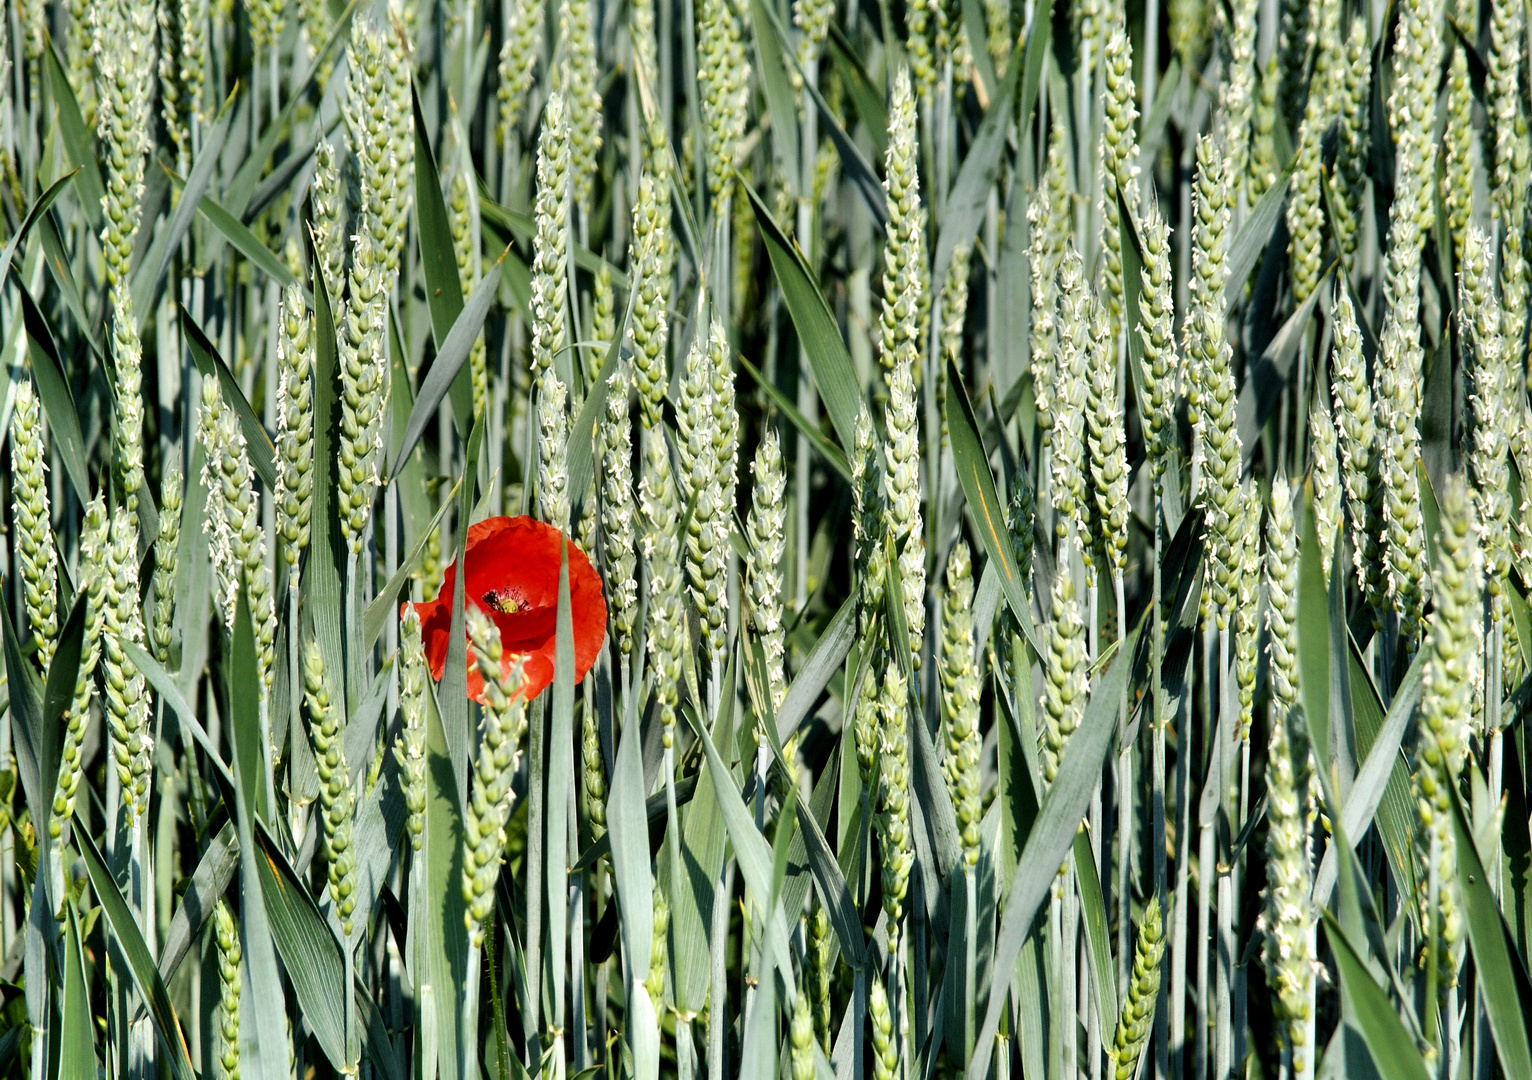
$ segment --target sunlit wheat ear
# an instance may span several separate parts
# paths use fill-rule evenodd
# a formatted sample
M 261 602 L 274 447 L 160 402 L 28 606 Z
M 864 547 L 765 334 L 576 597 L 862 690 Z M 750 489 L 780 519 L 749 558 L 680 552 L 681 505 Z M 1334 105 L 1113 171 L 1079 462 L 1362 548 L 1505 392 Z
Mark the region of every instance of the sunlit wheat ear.
M 1273 481 L 1267 531 L 1266 580 L 1270 668 L 1273 686 L 1266 771 L 1268 830 L 1266 846 L 1268 881 L 1261 923 L 1264 934 L 1263 956 L 1286 1048 L 1294 1059 L 1294 1068 L 1301 1072 L 1300 1058 L 1314 1049 L 1304 1045 L 1316 963 L 1314 929 L 1317 913 L 1311 910 L 1312 858 L 1309 836 L 1314 766 L 1297 684 L 1297 617 L 1298 559 L 1292 488 L 1280 477 Z
M 897 662 L 891 658 L 879 687 L 878 810 L 876 825 L 882 860 L 883 907 L 892 936 L 897 932 L 903 913 L 914 856 L 913 839 L 910 832 L 909 798 L 910 794 L 908 725 L 909 721 L 908 683 Z
M 354 18 L 348 50 L 348 105 L 344 112 L 350 149 L 356 164 L 360 205 L 358 231 L 368 233 L 384 268 L 383 292 L 390 293 L 397 276 L 413 197 L 414 144 L 408 47 L 401 39 L 401 28 L 394 20 L 380 27 L 369 17 Z
M 800 984 L 799 992 L 793 1007 L 789 1030 L 790 1060 L 792 1080 L 814 1080 L 817 1074 L 814 1050 L 815 1033 L 810 1001 L 805 986 Z
M 618 656 L 631 659 L 634 651 L 634 631 L 638 613 L 637 539 L 638 525 L 632 473 L 633 450 L 629 392 L 630 367 L 620 360 L 607 383 L 606 413 L 600 428 L 602 451 L 602 527 L 606 556 L 605 575 Z
M 58 570 L 46 472 L 48 455 L 39 403 L 30 378 L 18 382 L 11 422 L 10 447 L 13 516 L 16 539 L 15 551 L 26 614 L 42 669 L 46 671 L 54 652 L 58 630 L 57 594 Z
M 940 651 L 937 657 L 948 751 L 943 766 L 957 819 L 965 865 L 972 869 L 980 856 L 982 739 L 979 728 L 982 679 L 974 654 L 973 597 L 972 566 L 967 544 L 960 539 L 949 552 L 946 574 Z
M 600 840 L 606 833 L 606 813 L 607 787 L 605 767 L 600 739 L 599 720 L 594 710 L 587 709 L 582 713 L 580 754 L 582 773 L 581 804 L 591 841 Z
M 288 567 L 290 588 L 298 588 L 298 562 L 310 539 L 314 478 L 313 445 L 314 415 L 312 373 L 314 351 L 313 321 L 301 290 L 294 284 L 285 291 L 282 302 L 278 358 L 276 457 L 277 483 L 273 495 L 276 511 L 278 541 L 282 557 Z
M 1053 392 L 1053 424 L 1050 487 L 1058 551 L 1071 536 L 1090 567 L 1094 564 L 1089 552 L 1086 514 L 1090 513 L 1085 435 L 1090 298 L 1079 254 L 1071 247 L 1064 258 L 1059 276 L 1057 325 L 1058 343 Z
M 1509 570 L 1511 515 L 1508 433 L 1514 428 L 1520 399 L 1520 372 L 1507 361 L 1500 304 L 1496 297 L 1488 259 L 1490 242 L 1476 225 L 1467 226 L 1459 278 L 1459 330 L 1465 349 L 1468 390 L 1468 465 L 1476 518 L 1480 525 L 1485 562 L 1485 586 L 1491 598 L 1493 616 L 1498 618 L 1505 577 Z
M 1056 121 L 1051 131 L 1043 182 L 1028 204 L 1027 215 L 1030 235 L 1027 250 L 1030 291 L 1029 348 L 1037 421 L 1043 446 L 1050 446 L 1055 396 L 1053 354 L 1058 298 L 1057 279 L 1069 235 L 1073 213 L 1068 185 L 1068 167 L 1065 148 L 1066 132 Z
M 662 404 L 669 380 L 667 347 L 669 326 L 668 306 L 671 293 L 669 219 L 669 192 L 652 175 L 643 175 L 638 182 L 638 196 L 633 212 L 630 264 L 634 284 L 633 311 L 627 326 L 633 349 L 634 378 L 644 429 L 658 427 Z
M 732 457 L 720 452 L 731 440 L 721 427 L 714 373 L 727 359 L 727 345 L 721 326 L 715 321 L 709 334 L 697 337 L 688 353 L 682 375 L 677 406 L 677 439 L 679 492 L 683 503 L 692 509 L 687 524 L 685 563 L 692 600 L 702 621 L 710 655 L 721 656 L 726 632 L 728 595 L 724 580 L 728 558 L 727 524 L 732 507 Z M 732 379 L 718 385 L 732 398 Z
M 902 347 L 889 379 L 889 398 L 885 415 L 887 471 L 885 477 L 885 534 L 893 545 L 899 568 L 903 604 L 913 663 L 919 668 L 924 640 L 926 579 L 924 529 L 921 507 L 920 450 L 915 387 L 913 383 L 913 347 Z
M 596 56 L 596 28 L 592 0 L 561 0 L 558 10 L 559 32 L 564 51 L 564 68 L 561 79 L 570 121 L 572 195 L 589 214 L 591 208 L 599 154 L 602 144 L 602 100 L 600 90 L 601 75 Z
M 1423 677 L 1412 785 L 1426 842 L 1420 850 L 1427 860 L 1420 878 L 1421 924 L 1435 928 L 1441 986 L 1453 985 L 1463 950 L 1463 925 L 1452 885 L 1458 875 L 1451 803 L 1469 748 L 1474 700 L 1480 679 L 1482 566 L 1478 526 L 1465 482 L 1457 476 L 1450 479 L 1441 497 L 1433 613 L 1425 646 L 1429 652 Z M 1433 877 L 1438 884 L 1433 912 L 1428 884 Z
M 136 512 L 141 490 L 145 484 L 143 437 L 142 349 L 134 316 L 130 292 L 124 285 L 112 289 L 112 356 L 115 369 L 114 396 L 116 411 L 113 444 L 114 472 L 121 487 L 127 509 Z
M 800 31 L 799 42 L 799 62 L 806 68 L 815 64 L 820 51 L 828 35 L 830 24 L 836 13 L 836 5 L 830 0 L 794 0 L 792 7 L 793 24 Z
M 659 87 L 658 47 L 655 0 L 632 0 L 628 6 L 628 34 L 633 50 L 635 72 L 650 89 L 657 94 Z M 541 8 L 542 4 L 532 4 L 531 0 L 523 0 L 530 6 Z
M 1328 585 L 1335 549 L 1340 540 L 1339 533 L 1342 514 L 1342 492 L 1339 477 L 1339 450 L 1336 426 L 1327 407 L 1321 402 L 1310 411 L 1308 426 L 1312 467 L 1310 474 L 1313 486 L 1315 525 L 1319 540 L 1323 574 Z
M 1418 339 L 1419 263 L 1411 262 L 1389 278 L 1384 293 L 1394 295 L 1386 312 L 1375 367 L 1377 384 L 1375 398 L 1380 424 L 1380 472 L 1383 488 L 1382 513 L 1387 592 L 1408 650 L 1418 640 L 1428 581 L 1418 475 L 1421 347 Z M 1410 248 L 1414 227 L 1408 216 L 1409 195 L 1400 194 L 1391 213 L 1392 231 L 1399 234 L 1391 240 L 1390 263 L 1395 264 L 1395 251 Z
M 1101 141 L 1102 254 L 1102 271 L 1112 324 L 1112 339 L 1114 343 L 1122 326 L 1125 300 L 1122 260 L 1122 226 L 1119 220 L 1119 192 L 1131 209 L 1138 201 L 1139 152 L 1135 126 L 1138 119 L 1137 91 L 1132 74 L 1132 48 L 1124 26 L 1113 26 L 1106 40 L 1102 69 L 1105 77 L 1104 120 Z
M 555 92 L 545 107 L 537 154 L 537 190 L 534 213 L 536 228 L 533 250 L 531 298 L 532 362 L 536 377 L 556 364 L 568 364 L 568 358 L 562 355 L 568 341 L 567 287 L 565 245 L 567 241 L 571 186 L 570 145 L 571 134 L 564 96 Z
M 1110 334 L 1104 307 L 1093 302 L 1091 339 L 1088 351 L 1086 430 L 1094 504 L 1095 540 L 1105 553 L 1107 569 L 1115 581 L 1124 575 L 1129 535 L 1128 470 L 1124 424 L 1125 412 L 1118 388 L 1118 366 L 1116 362 L 1115 335 Z
M 940 354 L 938 377 L 938 413 L 941 418 L 941 440 L 943 448 L 949 444 L 946 418 L 948 386 L 947 373 L 949 363 L 954 364 L 961 373 L 964 369 L 964 330 L 968 310 L 972 247 L 966 243 L 954 249 L 940 292 L 938 337 Z
M 101 242 L 109 287 L 126 280 L 140 218 L 146 156 L 153 143 L 151 104 L 155 80 L 151 76 L 157 66 L 154 5 L 128 0 L 109 0 L 89 8 L 94 34 L 95 89 L 98 99 L 96 133 L 101 156 L 103 186 Z
M 1131 1080 L 1152 1028 L 1160 984 L 1160 965 L 1165 949 L 1164 925 L 1158 897 L 1152 896 L 1145 908 L 1139 927 L 1127 996 L 1122 1004 L 1113 1039 L 1108 1054 L 1114 1068 L 1114 1080 Z
M 1333 189 L 1332 222 L 1342 263 L 1349 272 L 1352 266 L 1363 210 L 1368 155 L 1371 139 L 1371 97 L 1372 56 L 1365 19 L 1353 18 L 1344 45 L 1344 57 L 1339 60 L 1338 87 L 1335 97 L 1337 108 L 1337 153 L 1332 175 L 1336 185 Z
M 1144 250 L 1141 277 L 1139 334 L 1142 342 L 1141 376 L 1146 407 L 1143 425 L 1146 448 L 1156 483 L 1161 484 L 1176 437 L 1176 414 L 1180 392 L 1180 361 L 1174 335 L 1174 288 L 1171 275 L 1169 231 L 1156 202 L 1150 201 L 1140 233 Z
M 872 1063 L 874 1080 L 894 1080 L 898 1074 L 901 1048 L 895 1033 L 892 1015 L 884 983 L 875 973 L 869 977 L 869 994 L 868 1011 L 871 1030 L 872 1048 Z
M 352 916 L 356 908 L 356 854 L 353 843 L 353 794 L 350 770 L 345 754 L 345 724 L 340 707 L 331 695 L 330 680 L 318 643 L 309 638 L 304 645 L 303 677 L 310 732 L 319 779 L 319 800 L 331 899 L 345 935 L 349 938 L 353 929 Z
M 1474 178 L 1482 139 L 1473 122 L 1474 96 L 1470 81 L 1465 47 L 1460 44 L 1452 52 L 1447 83 L 1446 108 L 1448 114 L 1444 132 L 1442 200 L 1446 210 L 1452 247 L 1457 258 L 1461 261 L 1474 200 Z
M 733 183 L 739 145 L 748 124 L 749 84 L 749 67 L 745 51 L 741 18 L 732 0 L 703 0 L 697 7 L 697 77 L 706 144 L 705 157 L 708 190 L 716 207 L 728 195 Z
M 1344 488 L 1353 559 L 1362 593 L 1377 617 L 1381 617 L 1386 602 L 1381 551 L 1382 527 L 1382 501 L 1381 460 L 1371 388 L 1368 383 L 1361 333 L 1348 290 L 1338 290 L 1333 311 L 1335 343 L 1331 362 L 1341 481 Z
M 746 584 L 752 628 L 763 649 L 773 707 L 779 709 L 786 689 L 782 562 L 785 546 L 786 518 L 786 473 L 775 429 L 768 426 L 760 441 L 752 466 L 754 484 L 746 527 L 749 553 L 746 563 Z
M 218 980 L 218 1007 L 217 1032 L 219 1048 L 215 1061 L 221 1080 L 238 1080 L 240 1059 L 240 1009 L 242 952 L 239 927 L 225 901 L 219 898 L 214 910 L 214 934 Z
M 813 997 L 815 1034 L 822 1049 L 831 1046 L 831 1010 L 832 1006 L 830 978 L 832 974 L 831 935 L 830 920 L 821 902 L 816 908 L 810 927 L 811 944 L 809 954 L 810 970 L 806 979 L 807 991 Z
M 427 798 L 425 749 L 428 700 L 427 676 L 428 672 L 422 642 L 420 617 L 413 606 L 407 606 L 400 621 L 400 693 L 401 729 L 393 751 L 401 770 L 401 786 L 407 811 L 406 828 L 413 850 L 420 851 L 423 839 L 425 803 Z
M 912 0 L 906 11 L 907 36 L 905 44 L 915 95 L 923 103 L 929 103 L 942 66 L 941 45 L 946 37 L 943 7 L 939 0 Z
M 663 428 L 645 430 L 642 442 L 643 468 L 639 491 L 642 552 L 648 586 L 645 651 L 647 671 L 651 673 L 664 741 L 673 744 L 682 656 L 686 631 L 681 543 L 679 531 L 682 511 Z
M 669 907 L 664 893 L 658 891 L 654 894 L 650 953 L 644 987 L 651 1000 L 659 1007 L 664 1003 L 666 983 L 667 953 L 666 939 L 669 926 Z
M 1324 230 L 1322 141 L 1332 118 L 1314 103 L 1320 99 L 1314 95 L 1296 134 L 1298 144 L 1286 213 L 1289 236 L 1289 271 L 1295 302 L 1302 303 L 1317 288 L 1323 261 Z
M 1261 69 L 1256 103 L 1252 120 L 1252 130 L 1246 179 L 1247 203 L 1254 205 L 1276 184 L 1282 164 L 1278 159 L 1275 131 L 1280 105 L 1281 73 L 1277 55 L 1273 52 Z
M 533 85 L 538 56 L 542 45 L 546 5 L 536 0 L 516 0 L 507 7 L 505 35 L 498 58 L 497 73 L 498 132 L 502 145 L 515 147 L 516 134 L 524 117 L 523 112 Z
M 343 177 L 344 144 L 338 149 L 329 140 L 321 138 L 315 149 L 315 173 L 311 190 L 312 226 L 316 254 L 327 292 L 332 318 L 338 325 L 343 315 L 342 296 L 345 285 L 345 268 L 348 243 L 346 193 Z
M 1232 618 L 1235 686 L 1238 703 L 1236 734 L 1241 743 L 1248 742 L 1252 728 L 1254 700 L 1258 671 L 1258 659 L 1261 568 L 1260 549 L 1261 502 L 1254 481 L 1247 479 L 1242 486 L 1240 500 L 1239 540 L 1235 550 L 1236 580 Z
M 102 664 L 104 671 L 104 700 L 111 754 L 116 767 L 129 823 L 137 823 L 148 810 L 149 776 L 152 765 L 153 734 L 150 728 L 150 705 L 145 679 L 128 657 L 124 646 L 129 642 L 143 648 L 145 641 L 138 584 L 138 536 L 136 516 L 120 506 L 112 518 L 105 560 L 106 580 L 103 596 Z
M 1224 135 L 1233 196 L 1237 200 L 1240 193 L 1245 192 L 1251 204 L 1259 197 L 1258 185 L 1251 182 L 1252 167 L 1258 155 L 1256 149 L 1257 28 L 1258 0 L 1234 0 L 1228 11 L 1232 16 L 1225 39 L 1228 43 L 1229 55 L 1227 73 L 1219 89 L 1218 122 Z M 1217 6 L 1220 23 L 1227 18 L 1223 5 Z M 1172 4 L 1172 29 L 1177 26 L 1176 5 Z M 1206 34 L 1207 26 L 1193 28 L 1191 32 Z
M 254 474 L 240 422 L 232 407 L 222 399 L 216 378 L 203 379 L 198 435 L 206 453 L 202 479 L 208 497 L 205 524 L 226 625 L 232 632 L 241 584 L 247 589 L 263 686 L 270 690 L 276 622 L 271 574 L 266 562 L 267 541 L 260 524 L 254 485 Z
M 468 608 L 467 625 L 475 662 L 484 682 L 484 704 L 477 755 L 472 770 L 471 791 L 465 807 L 462 883 L 466 925 L 475 948 L 483 944 L 486 923 L 494 910 L 494 886 L 499 877 L 505 842 L 504 829 L 512 807 L 511 783 L 517 770 L 527 725 L 519 664 L 508 673 L 503 670 L 500 633 L 489 617 L 475 605 Z
M 567 459 L 568 431 L 568 391 L 551 366 L 541 370 L 536 389 L 536 404 L 539 429 L 537 469 L 537 502 L 540 518 L 562 531 L 568 531 L 570 512 L 570 494 L 567 489 L 568 478 Z
M 1046 632 L 1043 661 L 1043 727 L 1040 733 L 1040 761 L 1045 785 L 1051 785 L 1057 775 L 1067 743 L 1077 729 L 1083 716 L 1087 695 L 1087 666 L 1085 628 L 1072 576 L 1066 567 L 1060 566 L 1054 578 L 1050 601 L 1050 621 Z
M 901 68 L 895 76 L 889 122 L 884 184 L 889 210 L 889 222 L 883 262 L 883 294 L 880 359 L 887 377 L 896 363 L 901 345 L 911 343 L 917 357 L 923 353 L 929 325 L 930 283 L 918 165 L 919 157 L 916 108 L 907 69 Z
M 1492 181 L 1489 186 L 1493 211 L 1498 220 L 1522 220 L 1514 216 L 1517 186 L 1524 188 L 1525 181 L 1518 181 L 1516 166 L 1518 152 L 1525 154 L 1525 122 L 1520 109 L 1519 78 L 1525 55 L 1525 7 L 1510 0 L 1492 0 L 1489 12 L 1490 48 L 1486 56 L 1485 98 L 1493 135 Z
M 109 596 L 107 588 L 110 570 L 108 556 L 110 522 L 103 498 L 99 495 L 86 506 L 81 525 L 78 576 L 86 596 L 86 625 L 78 672 L 61 741 L 60 769 L 54 792 L 53 817 L 50 827 L 56 838 L 64 823 L 73 816 L 79 784 L 83 773 L 82 743 L 90 716 L 90 708 L 95 686 L 95 672 L 101 656 Z
M 149 628 L 149 641 L 152 654 L 164 666 L 169 666 L 175 630 L 176 597 L 175 593 L 185 481 L 179 466 L 171 465 L 165 469 L 162 483 L 159 513 L 159 531 L 155 541 L 155 566 L 153 578 L 154 595 Z

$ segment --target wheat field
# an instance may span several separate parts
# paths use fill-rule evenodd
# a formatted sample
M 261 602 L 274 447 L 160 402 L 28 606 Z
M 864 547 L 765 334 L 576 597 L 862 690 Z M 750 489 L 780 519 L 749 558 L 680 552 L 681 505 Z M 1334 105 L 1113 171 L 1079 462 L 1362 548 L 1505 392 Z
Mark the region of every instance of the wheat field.
M 31 1080 L 725 1080 L 1532 1080 L 1532 614 L 1532 417 L 1528 365 L 1532 72 L 1523 0 L 7 0 L 0 26 L 0 638 L 0 1075 Z

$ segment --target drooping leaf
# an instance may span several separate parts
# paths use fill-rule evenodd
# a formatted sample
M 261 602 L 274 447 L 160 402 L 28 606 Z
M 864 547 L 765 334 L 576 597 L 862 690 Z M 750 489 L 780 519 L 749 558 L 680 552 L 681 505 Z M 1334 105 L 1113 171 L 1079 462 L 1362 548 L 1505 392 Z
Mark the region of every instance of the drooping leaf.
M 27 213 L 21 224 L 0 252 L 0 286 L 8 277 L 15 251 L 28 234 L 35 222 L 42 218 L 54 201 L 82 170 L 78 167 L 53 182 L 37 199 Z
M 197 1080 L 190 1061 L 187 1047 L 167 991 L 128 906 L 89 834 L 87 823 L 81 817 L 73 833 L 107 925 L 121 950 L 136 988 L 147 1005 L 152 1024 L 175 1080 Z
M 68 477 L 81 503 L 87 503 L 91 496 L 86 459 L 86 449 L 74 399 L 68 384 L 59 352 L 49 322 L 29 292 L 18 279 L 17 283 L 30 350 L 32 374 L 38 398 L 46 416 L 53 444 L 59 454 Z
M 216 347 L 183 305 L 180 320 L 182 331 L 198 370 L 204 378 L 217 377 L 224 402 L 232 407 L 239 419 L 252 467 L 267 490 L 274 490 L 276 485 L 275 452 L 272 442 L 232 373 L 218 353 Z

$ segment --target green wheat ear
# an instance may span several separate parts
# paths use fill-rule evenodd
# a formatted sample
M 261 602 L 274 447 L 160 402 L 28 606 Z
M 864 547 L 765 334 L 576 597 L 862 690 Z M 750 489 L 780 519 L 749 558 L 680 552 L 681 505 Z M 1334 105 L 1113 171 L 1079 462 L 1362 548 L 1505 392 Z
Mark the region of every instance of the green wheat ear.
M 1131 1080 L 1150 1033 L 1160 986 L 1160 964 L 1164 954 L 1165 940 L 1162 913 L 1158 897 L 1151 897 L 1140 922 L 1127 995 L 1122 1005 L 1113 1040 L 1108 1052 L 1114 1068 L 1114 1080 Z
M 980 791 L 982 738 L 979 731 L 982 678 L 974 656 L 975 646 L 972 607 L 974 590 L 971 561 L 966 543 L 960 539 L 949 552 L 943 601 L 942 640 L 937 660 L 946 730 L 947 756 L 942 764 L 957 817 L 965 866 L 975 868 L 980 855 L 982 806 Z
M 353 795 L 350 771 L 345 755 L 344 722 L 340 708 L 331 696 L 328 676 L 318 643 L 311 638 L 305 642 L 302 674 L 311 735 L 320 782 L 319 799 L 331 897 L 344 934 L 349 939 L 353 930 L 352 916 L 357 904 L 356 855 L 353 844 Z
M 225 901 L 219 899 L 214 910 L 214 934 L 217 951 L 217 968 L 219 981 L 218 1034 L 221 1051 L 216 1058 L 219 1075 L 225 1080 L 238 1080 L 240 1059 L 240 1007 L 242 954 L 239 929 Z
M 504 827 L 511 810 L 511 784 L 519 764 L 522 740 L 527 727 L 519 664 L 508 673 L 503 670 L 500 632 L 490 618 L 476 606 L 469 608 L 468 631 L 477 668 L 484 680 L 484 703 L 480 743 L 472 774 L 472 789 L 464 819 L 465 838 L 462 883 L 466 925 L 475 948 L 483 944 L 485 925 L 494 908 L 494 883 L 498 880 L 505 847 Z
M 1482 633 L 1483 560 L 1479 542 L 1479 527 L 1466 484 L 1459 475 L 1449 479 L 1441 498 L 1433 614 L 1426 643 L 1428 655 L 1422 682 L 1419 726 L 1412 785 L 1429 856 L 1419 884 L 1422 924 L 1435 927 L 1443 989 L 1454 983 L 1463 948 L 1463 921 L 1450 883 L 1456 879 L 1457 867 L 1451 800 L 1469 751 L 1476 692 L 1481 673 Z M 1430 908 L 1429 878 L 1438 881 L 1436 910 Z

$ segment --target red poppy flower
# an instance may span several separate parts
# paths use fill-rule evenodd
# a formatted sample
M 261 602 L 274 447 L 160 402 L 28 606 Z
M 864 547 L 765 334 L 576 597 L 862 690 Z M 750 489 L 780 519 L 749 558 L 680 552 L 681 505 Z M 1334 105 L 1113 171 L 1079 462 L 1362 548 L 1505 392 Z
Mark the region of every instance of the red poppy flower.
M 530 701 L 553 681 L 562 536 L 557 528 L 526 516 L 488 518 L 469 527 L 465 551 L 465 601 L 490 616 L 500 632 L 503 650 L 502 669 L 508 674 L 517 660 L 522 661 L 523 696 Z M 581 681 L 594 663 L 604 639 L 607 616 L 601 581 L 584 552 L 570 541 L 568 553 L 576 684 Z M 414 605 L 421 621 L 424 650 L 434 680 L 441 680 L 450 639 L 452 602 L 457 567 L 455 562 L 446 571 L 437 598 Z M 472 699 L 483 701 L 483 680 L 470 647 L 467 662 L 467 692 Z

